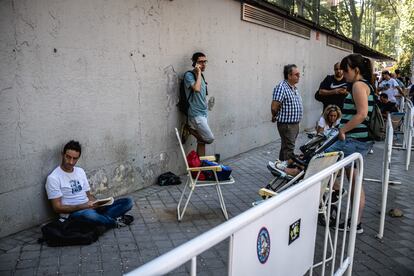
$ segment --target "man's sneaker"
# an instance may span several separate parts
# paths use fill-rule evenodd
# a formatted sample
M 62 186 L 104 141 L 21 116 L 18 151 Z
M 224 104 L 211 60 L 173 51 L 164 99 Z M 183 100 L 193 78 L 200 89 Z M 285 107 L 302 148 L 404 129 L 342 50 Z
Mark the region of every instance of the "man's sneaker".
M 284 170 L 286 169 L 288 165 L 288 161 L 281 161 L 277 160 L 279 161 L 275 162 L 275 167 L 283 171 Z
M 360 222 L 358 225 L 357 223 L 356 233 L 358 234 L 362 234 L 364 231 L 362 227 L 362 225 Z M 339 223 L 338 230 L 341 231 L 345 231 L 345 222 L 340 224 Z M 348 220 L 347 227 L 346 226 L 346 231 L 350 231 L 350 224 L 351 224 L 350 220 Z
M 283 161 L 277 160 L 274 162 L 269 161 L 268 164 L 272 169 L 277 170 L 284 171 L 284 169 L 288 166 L 287 161 Z
M 289 181 L 294 178 L 292 177 L 294 176 L 289 175 L 285 172 L 273 167 L 271 167 L 268 163 L 267 167 L 268 169 L 272 174 L 272 175 L 278 178 L 283 178 Z
M 134 220 L 134 217 L 130 215 L 124 215 L 122 216 L 117 218 L 116 220 L 117 226 L 118 228 L 127 226 L 131 224 Z
M 185 144 L 187 140 L 189 135 L 190 135 L 189 126 L 187 123 L 183 123 L 181 127 L 181 131 L 180 135 L 181 137 L 181 141 L 184 145 Z

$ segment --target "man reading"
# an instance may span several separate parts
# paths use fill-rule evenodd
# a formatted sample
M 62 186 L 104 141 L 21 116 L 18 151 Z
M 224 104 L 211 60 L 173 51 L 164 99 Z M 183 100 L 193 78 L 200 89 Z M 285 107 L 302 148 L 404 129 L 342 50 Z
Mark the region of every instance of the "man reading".
M 95 203 L 96 199 L 90 192 L 90 187 L 85 172 L 82 168 L 75 166 L 81 155 L 81 145 L 76 141 L 70 140 L 64 147 L 62 153 L 62 158 L 60 166 L 56 167 L 48 177 L 45 185 L 48 198 L 51 202 L 54 211 L 59 214 L 63 218 L 76 218 L 105 226 L 107 228 L 119 227 L 129 225 L 133 220 L 132 215 L 124 215 L 133 207 L 133 201 L 129 198 L 123 198 L 115 200 L 112 205 L 100 207 Z

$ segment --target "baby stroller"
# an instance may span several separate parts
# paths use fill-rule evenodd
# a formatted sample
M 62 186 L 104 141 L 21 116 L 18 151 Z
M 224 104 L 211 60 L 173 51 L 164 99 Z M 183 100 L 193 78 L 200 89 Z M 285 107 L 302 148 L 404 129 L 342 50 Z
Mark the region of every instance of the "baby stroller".
M 306 170 L 311 159 L 315 156 L 322 153 L 338 139 L 339 130 L 335 128 L 326 130 L 322 133 L 316 135 L 310 140 L 299 148 L 302 153 L 302 155 L 293 158 L 293 163 L 287 166 L 291 168 L 296 167 L 301 169 L 301 172 L 295 176 L 290 175 L 280 170 L 275 169 L 268 165 L 267 167 L 272 174 L 275 178 L 264 188 L 270 190 L 274 192 L 280 192 L 287 189 L 287 188 L 301 180 L 305 174 Z M 265 194 L 261 196 L 265 199 Z

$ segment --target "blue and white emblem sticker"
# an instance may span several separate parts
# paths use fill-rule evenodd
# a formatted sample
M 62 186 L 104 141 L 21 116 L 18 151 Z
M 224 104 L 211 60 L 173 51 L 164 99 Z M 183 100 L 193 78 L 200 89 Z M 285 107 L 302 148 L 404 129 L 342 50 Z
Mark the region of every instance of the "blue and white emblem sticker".
M 259 262 L 263 264 L 267 261 L 270 254 L 270 238 L 268 230 L 264 227 L 262 227 L 259 232 L 257 239 L 257 254 Z

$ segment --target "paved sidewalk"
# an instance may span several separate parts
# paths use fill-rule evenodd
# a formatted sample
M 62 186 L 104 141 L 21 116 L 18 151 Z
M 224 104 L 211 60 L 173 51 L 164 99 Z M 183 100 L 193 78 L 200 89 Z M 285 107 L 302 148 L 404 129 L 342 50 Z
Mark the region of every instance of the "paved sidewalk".
M 95 243 L 89 246 L 79 246 L 52 248 L 37 243 L 40 233 L 39 227 L 28 229 L 0 240 L 0 275 L 120 275 L 137 267 L 223 222 L 223 218 L 214 188 L 204 188 L 202 194 L 196 191 L 189 205 L 188 210 L 182 222 L 178 223 L 176 219 L 176 207 L 183 185 L 164 187 L 153 186 L 131 194 L 135 201 L 135 206 L 131 212 L 135 217 L 135 222 L 128 227 L 108 231 Z M 414 161 L 409 171 L 405 171 L 405 152 L 394 150 L 391 168 L 391 180 L 401 180 L 403 185 L 390 186 L 389 190 L 387 210 L 398 207 L 404 211 L 404 218 L 391 218 L 387 214 L 383 241 L 379 241 L 374 237 L 378 230 L 381 193 L 381 183 L 364 182 L 367 198 L 367 202 L 363 220 L 364 234 L 357 235 L 355 262 L 353 275 L 398 275 L 405 276 L 414 275 Z M 222 188 L 230 218 L 250 208 L 252 202 L 258 199 L 257 190 L 267 184 L 272 177 L 266 168 L 267 161 L 274 159 L 279 149 L 279 143 L 275 142 L 228 159 L 224 163 L 232 166 L 236 183 Z M 224 241 L 198 257 L 198 275 L 226 275 L 228 243 Z M 383 149 L 383 143 L 377 143 L 374 148 L 374 154 L 369 155 L 365 162 L 365 177 L 380 178 Z M 189 263 L 173 271 L 172 275 L 189 275 Z M 301 135 L 299 145 L 305 141 L 305 136 Z

